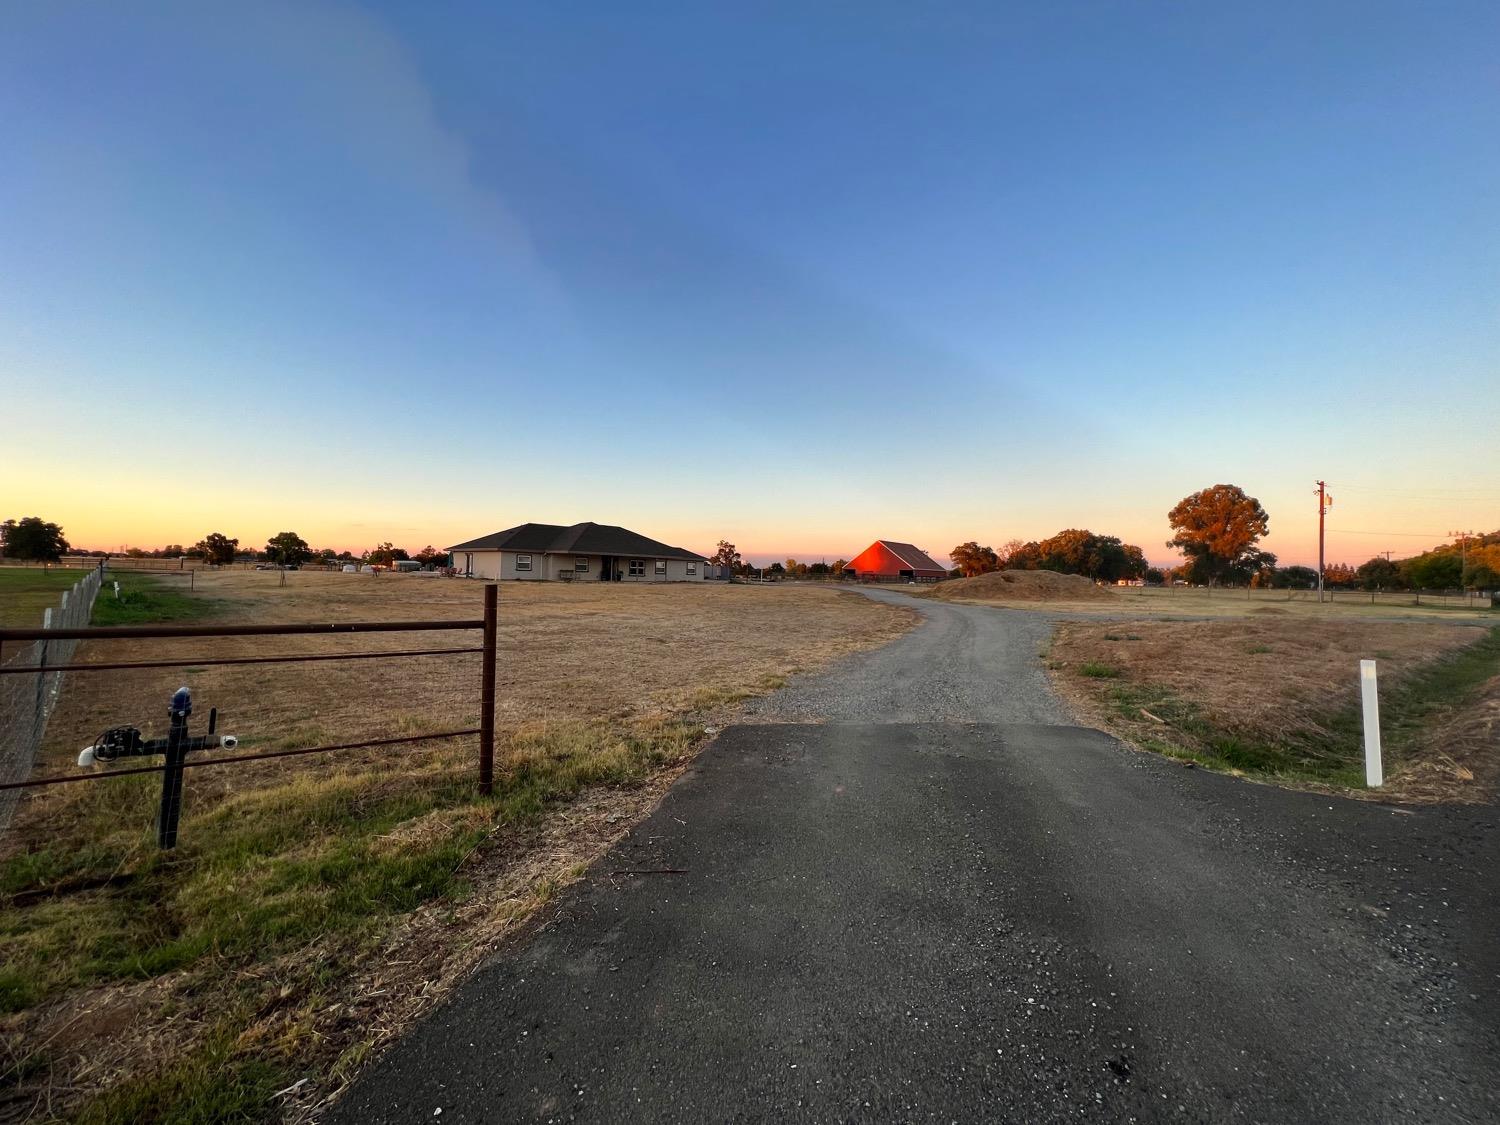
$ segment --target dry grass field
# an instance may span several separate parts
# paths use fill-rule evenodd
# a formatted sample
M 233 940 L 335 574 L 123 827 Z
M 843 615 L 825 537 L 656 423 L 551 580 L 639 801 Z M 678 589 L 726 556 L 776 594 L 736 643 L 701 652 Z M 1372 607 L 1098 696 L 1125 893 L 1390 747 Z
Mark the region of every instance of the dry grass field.
M 1156 619 L 1236 618 L 1249 615 L 1298 617 L 1334 621 L 1392 620 L 1495 622 L 1496 618 L 1484 596 L 1448 597 L 1422 595 L 1421 605 L 1414 605 L 1412 593 L 1370 594 L 1353 591 L 1330 591 L 1326 602 L 1318 603 L 1315 592 L 1306 590 L 1099 586 L 1080 576 L 1043 571 L 1008 570 L 918 587 L 895 587 L 909 594 L 953 602 L 1034 608 L 1040 603 L 1063 614 Z
M 916 615 L 844 592 L 808 587 L 509 584 L 500 587 L 496 796 L 475 793 L 476 739 L 189 770 L 180 848 L 163 856 L 151 836 L 158 778 L 125 778 L 32 791 L 0 847 L 0 990 L 7 1055 L 0 1119 L 64 1116 L 85 1121 L 184 1119 L 301 1119 L 337 1092 L 369 1053 L 409 1023 L 652 806 L 714 726 L 732 717 L 740 702 L 849 653 L 876 646 L 911 627 Z M 77 750 L 105 727 L 129 723 L 160 735 L 170 692 L 184 681 L 194 689 L 197 730 L 211 705 L 245 752 L 477 726 L 479 656 L 74 674 L 50 726 L 40 773 L 74 773 Z M 153 592 L 162 581 L 135 577 L 126 585 L 136 619 L 149 618 L 156 596 L 177 613 L 232 623 L 478 618 L 482 586 L 464 581 L 389 575 L 278 573 L 202 573 L 196 594 Z M 146 659 L 478 645 L 477 632 L 373 636 L 241 638 L 85 645 L 83 659 Z
M 1500 630 L 1416 621 L 1372 621 L 1249 614 L 1235 619 L 1181 622 L 1156 620 L 1062 623 L 1047 656 L 1057 686 L 1086 716 L 1141 746 L 1215 768 L 1292 782 L 1363 789 L 1362 747 L 1358 711 L 1358 661 L 1364 657 L 1378 660 L 1388 783 L 1379 793 L 1382 797 L 1471 801 L 1492 799 L 1500 751 L 1494 736 L 1496 699 L 1500 697 Z

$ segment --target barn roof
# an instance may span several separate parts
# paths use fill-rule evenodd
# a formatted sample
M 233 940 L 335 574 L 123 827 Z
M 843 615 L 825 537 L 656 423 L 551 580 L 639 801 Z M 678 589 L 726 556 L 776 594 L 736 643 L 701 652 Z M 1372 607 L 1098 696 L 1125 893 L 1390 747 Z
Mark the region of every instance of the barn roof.
M 887 540 L 877 540 L 913 570 L 933 570 L 946 574 L 949 569 L 933 559 L 920 549 L 911 544 Z
M 682 548 L 671 546 L 618 526 L 585 522 L 569 526 L 527 523 L 449 547 L 448 551 L 500 550 L 552 554 L 633 556 L 640 558 L 665 558 L 703 561 L 705 557 Z

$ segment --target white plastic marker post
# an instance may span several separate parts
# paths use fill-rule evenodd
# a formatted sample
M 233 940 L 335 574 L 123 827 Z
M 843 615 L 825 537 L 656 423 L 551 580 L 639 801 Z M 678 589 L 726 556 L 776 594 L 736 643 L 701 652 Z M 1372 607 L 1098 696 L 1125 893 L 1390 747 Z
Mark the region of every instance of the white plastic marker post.
M 1366 775 L 1367 786 L 1371 788 L 1380 787 L 1383 783 L 1383 770 L 1380 737 L 1376 661 L 1363 658 L 1360 662 L 1360 671 L 1363 717 Z

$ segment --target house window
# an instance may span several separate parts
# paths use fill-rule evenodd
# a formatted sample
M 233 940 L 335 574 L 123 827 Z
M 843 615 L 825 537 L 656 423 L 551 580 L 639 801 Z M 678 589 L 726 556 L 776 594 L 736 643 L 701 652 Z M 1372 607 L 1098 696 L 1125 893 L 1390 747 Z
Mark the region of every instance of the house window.
M 532 570 L 532 556 L 528 554 L 518 554 L 516 557 L 516 570 L 519 572 L 528 572 Z
M 589 560 L 585 557 L 579 557 L 575 559 L 575 571 L 579 573 L 588 573 L 589 569 Z
M 667 571 L 667 564 L 665 560 L 656 560 L 655 565 L 655 574 L 665 575 Z
M 686 573 L 691 576 L 697 574 L 697 564 L 693 562 L 688 562 L 686 565 Z
M 628 568 L 628 572 L 630 576 L 644 576 L 645 572 L 645 561 L 637 559 L 629 561 Z

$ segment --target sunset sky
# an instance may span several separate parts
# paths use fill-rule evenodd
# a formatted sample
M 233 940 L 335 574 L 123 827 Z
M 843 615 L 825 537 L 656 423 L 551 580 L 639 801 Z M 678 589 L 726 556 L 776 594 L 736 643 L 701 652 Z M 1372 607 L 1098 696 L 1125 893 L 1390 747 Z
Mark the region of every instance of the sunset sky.
M 967 538 L 996 545 L 1080 526 L 1118 535 L 1166 561 L 1167 509 L 1195 488 L 1232 481 L 1263 500 L 1283 563 L 1316 560 L 1316 479 L 1330 482 L 1330 561 L 1415 552 L 1457 529 L 1500 526 L 1500 4 L 1177 4 L 239 4 L 19 4 L 8 7 L 0 52 L 0 516 L 42 515 L 86 547 L 189 543 L 216 529 L 255 545 L 289 528 L 321 547 L 442 546 L 524 521 L 617 523 L 706 553 L 723 537 L 757 560 L 849 556 L 880 536 L 913 541 L 939 555 Z

